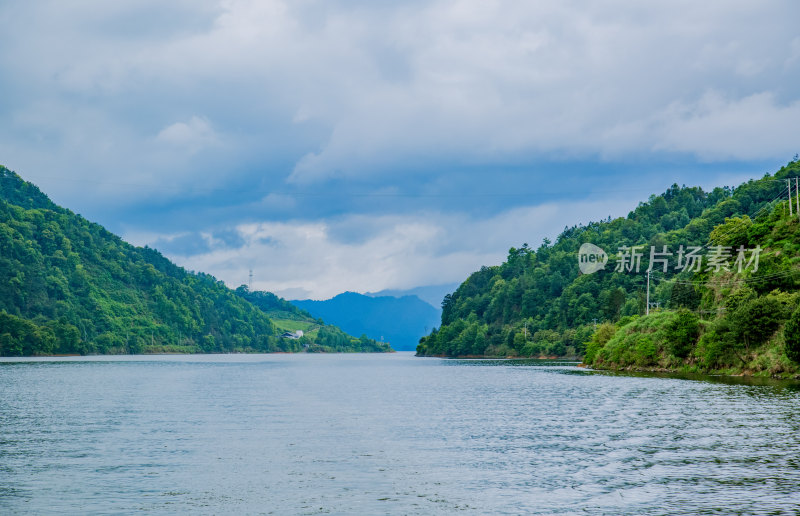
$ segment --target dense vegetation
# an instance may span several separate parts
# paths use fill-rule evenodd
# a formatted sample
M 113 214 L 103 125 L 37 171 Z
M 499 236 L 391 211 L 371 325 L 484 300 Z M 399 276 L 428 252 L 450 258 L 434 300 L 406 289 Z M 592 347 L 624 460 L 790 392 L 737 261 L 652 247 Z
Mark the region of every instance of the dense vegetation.
M 153 249 L 133 247 L 101 227 L 53 203 L 36 187 L 4 167 L 0 167 L 0 355 L 11 356 L 44 354 L 174 352 L 291 351 L 331 351 L 384 350 L 383 346 L 368 339 L 353 339 L 335 328 L 321 326 L 315 336 L 294 340 L 280 338 L 281 330 L 260 307 L 252 302 L 255 295 L 238 295 L 210 275 L 189 272 L 175 265 Z M 290 305 L 277 303 L 288 314 L 301 315 Z
M 797 265 L 800 258 L 800 221 L 788 214 L 786 178 L 800 176 L 800 163 L 795 160 L 774 174 L 732 188 L 716 188 L 711 192 L 677 185 L 641 204 L 626 217 L 566 228 L 553 244 L 547 240 L 535 251 L 526 244 L 519 249 L 512 248 L 505 263 L 475 272 L 451 295 L 444 297 L 441 327 L 419 341 L 418 354 L 450 356 L 577 356 L 597 367 L 759 372 L 776 374 L 796 371 L 800 350 L 800 320 Z M 758 271 L 747 270 L 739 274 L 721 269 L 676 272 L 672 267 L 665 273 L 658 267 L 651 277 L 651 315 L 644 316 L 646 274 L 650 245 L 660 249 L 666 244 L 673 252 L 682 246 L 762 247 Z M 580 274 L 577 261 L 579 247 L 588 241 L 599 246 L 610 254 L 606 268 L 594 274 Z M 614 255 L 621 246 L 645 246 L 640 274 L 614 270 L 618 260 Z

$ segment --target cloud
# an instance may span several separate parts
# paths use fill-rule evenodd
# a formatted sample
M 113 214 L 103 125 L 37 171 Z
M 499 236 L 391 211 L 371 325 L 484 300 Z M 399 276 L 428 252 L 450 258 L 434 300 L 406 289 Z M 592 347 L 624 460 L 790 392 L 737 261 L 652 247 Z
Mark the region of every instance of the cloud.
M 793 29 L 778 19 L 756 29 L 751 19 L 767 19 L 779 12 L 738 4 L 727 10 L 719 3 L 650 3 L 648 10 L 608 1 L 578 8 L 569 4 L 535 4 L 430 2 L 418 13 L 399 13 L 380 31 L 403 51 L 404 81 L 387 80 L 366 72 L 364 84 L 344 99 L 346 108 L 333 120 L 328 140 L 298 160 L 289 179 L 303 185 L 329 177 L 351 177 L 410 168 L 392 164 L 436 160 L 503 163 L 552 155 L 577 159 L 594 156 L 613 161 L 666 152 L 690 154 L 704 160 L 750 160 L 793 155 L 796 144 L 791 129 L 798 96 L 780 82 L 797 79 L 800 68 L 794 63 Z M 720 92 L 727 102 L 708 104 L 709 92 Z M 752 134 L 778 135 L 767 144 Z M 413 39 L 403 30 L 413 26 Z
M 782 130 L 800 119 L 800 99 L 781 106 L 772 93 L 760 93 L 737 99 L 729 99 L 717 92 L 709 92 L 704 97 L 689 105 L 678 103 L 671 106 L 660 115 L 663 137 L 653 148 L 696 154 L 700 159 L 711 161 L 721 159 L 753 160 L 765 155 L 778 155 L 791 152 L 791 149 L 800 149 L 800 143 L 796 134 Z
M 265 0 L 210 1 L 169 3 L 124 1 L 100 4 L 26 3 L 0 6 L 0 15 L 9 22 L 0 39 L 0 66 L 4 71 L 4 99 L 0 101 L 0 149 L 9 165 L 39 173 L 71 162 L 70 174 L 93 178 L 124 179 L 144 168 L 180 187 L 218 177 L 221 162 L 227 178 L 250 177 L 257 172 L 307 186 L 335 178 L 350 180 L 394 180 L 425 168 L 468 164 L 505 165 L 556 159 L 628 161 L 673 153 L 709 160 L 785 159 L 798 151 L 791 136 L 800 94 L 794 86 L 800 78 L 795 19 L 800 12 L 797 2 L 676 1 L 633 4 L 612 0 L 590 3 L 433 0 L 402 3 Z M 118 199 L 142 199 L 123 188 L 104 188 Z M 213 146 L 225 134 L 227 146 Z
M 245 282 L 251 266 L 263 289 L 305 289 L 317 297 L 345 290 L 377 290 L 456 281 L 481 265 L 500 262 L 509 246 L 554 235 L 564 225 L 616 213 L 610 203 L 597 216 L 578 200 L 629 184 L 643 198 L 674 181 L 708 183 L 723 172 L 730 177 L 765 172 L 799 152 L 795 128 L 800 111 L 800 41 L 796 26 L 800 5 L 790 0 L 763 2 L 719 0 L 540 2 L 441 0 L 382 2 L 327 0 L 120 0 L 113 2 L 0 2 L 0 70 L 4 71 L 0 106 L 0 161 L 40 185 L 55 201 L 126 234 L 157 245 L 190 268 L 212 272 L 233 285 Z
M 193 116 L 186 122 L 176 122 L 162 129 L 157 135 L 156 140 L 162 142 L 186 148 L 193 153 L 204 147 L 218 143 L 219 139 L 208 120 L 203 117 Z
M 512 209 L 487 219 L 476 219 L 466 214 L 446 214 L 434 212 L 415 215 L 384 215 L 377 217 L 349 215 L 334 219 L 313 221 L 270 221 L 242 224 L 235 228 L 236 236 L 224 243 L 209 232 L 203 232 L 205 249 L 200 249 L 181 238 L 171 237 L 173 245 L 161 249 L 178 263 L 190 269 L 210 272 L 233 287 L 247 282 L 250 269 L 254 271 L 254 288 L 267 290 L 294 297 L 327 298 L 347 290 L 366 292 L 387 289 L 405 289 L 417 286 L 459 282 L 483 265 L 496 265 L 504 260 L 508 249 L 526 241 L 535 246 L 546 236 L 553 238 L 557 229 L 583 221 L 621 215 L 619 198 L 576 204 L 549 204 Z M 168 240 L 150 235 L 151 241 L 156 248 Z M 185 246 L 183 254 L 174 244 Z

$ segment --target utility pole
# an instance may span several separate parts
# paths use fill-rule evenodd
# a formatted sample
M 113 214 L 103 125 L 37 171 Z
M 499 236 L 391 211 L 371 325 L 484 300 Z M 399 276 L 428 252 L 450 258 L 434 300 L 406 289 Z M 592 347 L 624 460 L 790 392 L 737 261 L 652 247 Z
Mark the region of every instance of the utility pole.
M 650 272 L 651 272 L 648 268 L 647 273 L 647 284 L 646 305 L 646 315 L 649 315 L 650 301 L 649 302 L 650 296 Z
M 248 291 L 252 291 L 252 287 L 253 271 L 251 268 L 249 271 L 248 287 Z
M 524 324 L 524 333 L 525 341 L 527 341 L 527 319 Z
M 793 216 L 792 195 L 791 184 L 791 180 L 787 178 L 787 183 L 789 195 L 789 214 L 791 218 Z
M 798 184 L 799 178 L 795 176 L 795 184 L 796 200 L 797 204 L 796 205 L 798 216 L 800 219 L 800 193 L 799 182 Z M 791 204 L 791 200 L 790 198 L 790 202 Z
M 596 333 L 597 329 L 597 318 L 594 318 L 593 320 L 594 326 L 594 330 Z

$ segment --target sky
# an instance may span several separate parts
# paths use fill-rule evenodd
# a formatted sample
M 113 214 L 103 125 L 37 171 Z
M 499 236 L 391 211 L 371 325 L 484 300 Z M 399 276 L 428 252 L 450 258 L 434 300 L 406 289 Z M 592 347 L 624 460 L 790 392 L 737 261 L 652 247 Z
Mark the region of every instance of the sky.
M 460 282 L 483 265 L 501 264 L 510 246 L 536 245 L 574 224 L 623 215 L 673 183 L 704 186 L 733 185 L 778 169 L 800 151 L 796 121 L 800 120 L 800 4 L 793 1 L 491 1 L 183 0 L 0 2 L 0 162 L 39 186 L 55 201 L 139 245 L 151 245 L 187 269 L 212 273 L 232 287 L 245 283 L 253 270 L 253 286 L 291 298 L 325 299 L 344 291 L 372 292 Z

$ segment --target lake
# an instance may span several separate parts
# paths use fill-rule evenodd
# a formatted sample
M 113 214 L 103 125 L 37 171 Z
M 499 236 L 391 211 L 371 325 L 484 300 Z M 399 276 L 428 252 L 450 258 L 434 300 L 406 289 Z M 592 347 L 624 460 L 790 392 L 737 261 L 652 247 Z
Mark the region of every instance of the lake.
M 82 357 L 3 360 L 0 364 L 0 514 L 183 514 L 762 514 L 800 512 L 800 388 L 797 384 L 723 379 L 702 381 L 663 377 L 616 375 L 583 370 L 570 364 L 529 361 L 444 360 L 401 353 L 382 355 L 230 355 Z

